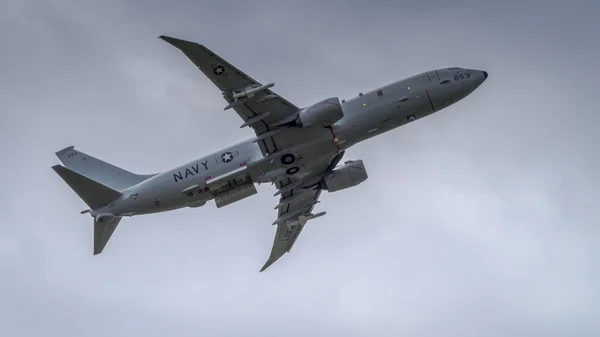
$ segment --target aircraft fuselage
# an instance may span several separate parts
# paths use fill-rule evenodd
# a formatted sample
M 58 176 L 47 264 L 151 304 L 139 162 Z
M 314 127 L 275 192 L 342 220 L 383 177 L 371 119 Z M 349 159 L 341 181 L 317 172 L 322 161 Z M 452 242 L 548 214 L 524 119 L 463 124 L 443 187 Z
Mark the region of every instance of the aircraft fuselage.
M 361 94 L 348 100 L 341 100 L 344 117 L 329 128 L 315 130 L 315 141 L 306 145 L 322 151 L 322 155 L 330 157 L 360 142 L 441 110 L 467 96 L 487 78 L 487 73 L 483 71 L 458 68 L 447 68 L 422 73 Z M 210 183 L 218 178 L 259 162 L 265 158 L 257 142 L 253 138 L 214 152 L 208 155 L 154 176 L 122 191 L 122 197 L 99 210 L 92 210 L 92 214 L 106 212 L 116 216 L 129 216 L 167 211 L 183 207 L 198 207 L 215 198 Z M 298 166 L 298 171 L 292 174 L 304 174 L 310 176 L 310 167 L 306 168 Z M 253 189 L 257 179 L 252 180 L 249 189 Z M 245 193 L 254 194 L 249 190 Z

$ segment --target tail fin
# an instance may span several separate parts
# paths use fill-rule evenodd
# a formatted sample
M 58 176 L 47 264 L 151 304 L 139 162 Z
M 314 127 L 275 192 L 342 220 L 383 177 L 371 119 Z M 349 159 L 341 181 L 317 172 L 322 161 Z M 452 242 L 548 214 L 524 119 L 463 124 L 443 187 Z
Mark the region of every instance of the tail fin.
M 56 152 L 56 155 L 67 168 L 116 190 L 121 191 L 129 187 L 137 184 L 153 176 L 154 175 L 141 175 L 135 174 L 105 162 L 94 157 L 74 149 L 73 145 Z
M 70 169 L 59 165 L 52 166 L 54 170 L 92 210 L 99 208 L 115 200 L 121 196 L 121 192 L 104 185 Z M 100 214 L 94 218 L 94 255 L 100 254 L 103 250 L 122 218 L 113 216 L 109 214 L 102 215 Z
M 120 217 L 115 217 L 106 221 L 99 220 L 94 219 L 94 249 L 93 254 L 96 255 L 100 254 L 102 252 L 117 226 L 122 218 Z
M 60 165 L 56 165 L 52 167 L 56 172 L 92 210 L 104 206 L 120 197 L 121 193 L 114 189 L 104 185 L 70 169 Z

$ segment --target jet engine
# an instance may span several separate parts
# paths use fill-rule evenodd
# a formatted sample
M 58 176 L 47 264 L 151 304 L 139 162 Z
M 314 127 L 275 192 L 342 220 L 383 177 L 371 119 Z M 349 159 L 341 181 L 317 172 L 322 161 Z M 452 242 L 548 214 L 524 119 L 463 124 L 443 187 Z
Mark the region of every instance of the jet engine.
M 338 97 L 332 97 L 319 102 L 300 111 L 295 122 L 301 127 L 317 126 L 328 127 L 340 120 L 344 116 L 340 101 Z
M 358 160 L 354 161 L 347 161 L 341 166 L 326 174 L 323 180 L 323 188 L 330 192 L 334 192 L 358 185 L 367 179 L 368 176 L 362 160 Z

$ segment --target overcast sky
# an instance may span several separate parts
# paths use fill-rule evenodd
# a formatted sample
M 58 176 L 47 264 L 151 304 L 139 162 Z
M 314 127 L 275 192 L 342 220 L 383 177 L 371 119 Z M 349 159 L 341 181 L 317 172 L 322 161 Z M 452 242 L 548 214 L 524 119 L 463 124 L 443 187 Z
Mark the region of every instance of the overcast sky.
M 599 5 L 594 1 L 412 1 L 287 2 L 283 1 L 104 1 L 100 2 L 5 0 L 0 3 L 0 153 L 3 159 L 0 171 L 0 335 L 5 336 L 444 336 L 600 336 L 600 177 L 598 77 L 600 73 Z M 275 232 L 274 187 L 262 184 L 257 195 L 219 210 L 210 202 L 206 207 L 124 219 L 101 256 L 92 256 L 92 218 L 78 213 L 87 207 L 49 167 L 59 162 L 53 153 L 69 145 L 139 174 L 163 171 L 253 135 L 232 111 L 222 111 L 225 104 L 218 90 L 179 51 L 156 37 L 163 34 L 201 42 L 262 83 L 275 82 L 274 90 L 300 107 L 334 95 L 343 98 L 431 69 L 452 66 L 487 70 L 491 77 L 468 98 L 434 115 L 351 148 L 345 158 L 364 159 L 370 178 L 355 188 L 323 196 L 315 212 L 326 210 L 328 215 L 310 222 L 292 250 L 264 273 L 257 273 L 268 257 Z

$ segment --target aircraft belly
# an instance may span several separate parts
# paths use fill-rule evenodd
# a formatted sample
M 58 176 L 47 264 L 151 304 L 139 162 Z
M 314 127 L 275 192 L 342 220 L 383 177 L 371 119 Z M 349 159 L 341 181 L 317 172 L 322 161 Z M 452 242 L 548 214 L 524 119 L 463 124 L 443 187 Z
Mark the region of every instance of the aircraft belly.
M 248 170 L 253 181 L 259 183 L 271 182 L 286 178 L 295 179 L 301 179 L 309 175 L 313 172 L 315 163 L 319 163 L 322 158 L 327 157 L 329 158 L 339 152 L 340 148 L 334 141 L 334 137 L 330 130 L 323 128 L 322 131 L 328 133 L 328 138 L 323 138 L 316 141 L 308 141 L 303 144 L 283 149 L 254 162 L 248 164 Z
M 138 185 L 124 191 L 123 199 L 114 208 L 125 214 L 146 214 L 167 211 L 185 207 L 200 207 L 216 197 L 216 193 L 209 189 L 209 182 L 216 178 L 245 168 L 246 163 L 262 157 L 259 147 L 255 144 L 247 141 L 229 147 L 151 178 Z M 228 193 L 230 197 L 234 194 L 238 197 L 249 192 L 247 187 L 243 193 Z

